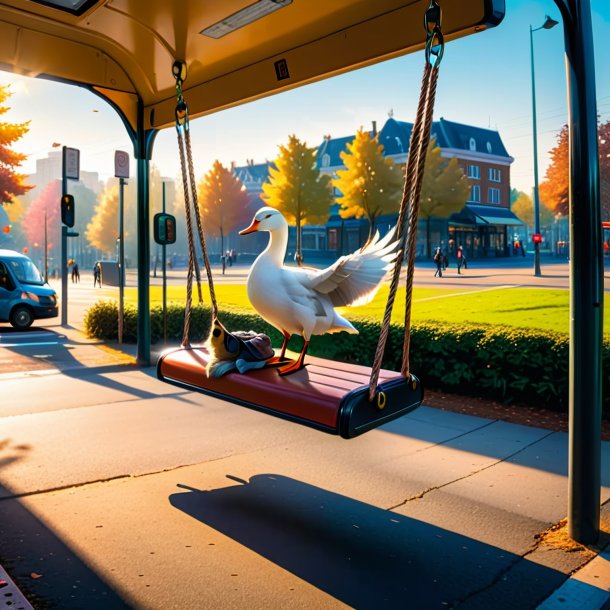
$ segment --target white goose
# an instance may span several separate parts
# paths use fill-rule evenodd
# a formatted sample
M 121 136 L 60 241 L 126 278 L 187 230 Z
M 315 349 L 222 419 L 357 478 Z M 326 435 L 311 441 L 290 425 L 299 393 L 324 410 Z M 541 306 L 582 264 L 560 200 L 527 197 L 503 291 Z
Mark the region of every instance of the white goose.
M 335 311 L 333 307 L 364 304 L 372 300 L 391 262 L 396 256 L 397 241 L 392 241 L 395 231 L 391 231 L 380 241 L 378 233 L 366 247 L 339 259 L 332 265 L 322 270 L 284 267 L 284 261 L 288 240 L 288 225 L 281 212 L 270 207 L 264 207 L 257 211 L 249 227 L 239 232 L 243 235 L 258 231 L 267 231 L 271 234 L 268 246 L 257 258 L 251 268 L 247 281 L 247 294 L 252 305 L 265 320 L 282 332 L 284 339 L 280 356 L 275 361 L 283 361 L 289 337 L 293 334 L 300 334 L 305 340 L 303 349 L 297 360 L 279 369 L 280 374 L 285 374 L 301 369 L 311 335 L 344 331 L 357 334 L 357 330 L 345 319 Z

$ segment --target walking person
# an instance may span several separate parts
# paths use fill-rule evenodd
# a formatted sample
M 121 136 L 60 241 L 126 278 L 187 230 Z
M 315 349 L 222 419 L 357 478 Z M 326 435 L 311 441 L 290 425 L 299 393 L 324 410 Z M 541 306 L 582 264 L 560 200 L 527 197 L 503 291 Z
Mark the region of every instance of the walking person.
M 440 246 L 436 250 L 433 259 L 436 265 L 436 269 L 434 277 L 442 277 L 442 269 L 444 258 L 444 254 Z
M 461 244 L 458 248 L 456 256 L 457 260 L 457 268 L 458 274 L 461 274 L 461 269 L 464 264 L 465 266 L 465 258 Z
M 101 287 L 101 267 L 99 262 L 96 262 L 93 269 L 94 283 L 94 287 L 99 284 L 100 289 Z
M 79 283 L 80 281 L 80 276 L 78 264 L 74 260 L 72 267 L 72 271 L 71 275 L 72 283 Z

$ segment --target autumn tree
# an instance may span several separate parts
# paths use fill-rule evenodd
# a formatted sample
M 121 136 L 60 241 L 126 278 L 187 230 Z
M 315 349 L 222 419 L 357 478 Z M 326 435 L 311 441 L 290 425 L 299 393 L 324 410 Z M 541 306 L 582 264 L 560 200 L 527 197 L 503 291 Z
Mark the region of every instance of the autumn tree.
M 0 205 L 12 202 L 14 196 L 22 195 L 32 187 L 25 184 L 25 176 L 15 171 L 25 160 L 27 155 L 13 151 L 10 147 L 29 131 L 29 122 L 18 124 L 0 122 Z M 10 108 L 2 104 L 12 95 L 8 86 L 0 86 L 0 115 L 5 114 Z
M 426 227 L 426 256 L 431 257 L 430 221 L 432 217 L 446 218 L 462 210 L 467 202 L 470 191 L 470 185 L 459 164 L 457 158 L 445 159 L 441 157 L 441 150 L 433 137 L 429 143 L 426 155 L 426 164 L 423 179 L 420 203 L 419 218 L 425 219 Z
M 522 191 L 518 191 L 515 199 L 511 207 L 511 211 L 523 222 L 529 227 L 533 227 L 534 223 L 534 215 L 533 202 L 531 197 Z
M 529 227 L 534 227 L 534 206 L 532 197 L 521 191 L 517 191 L 518 194 L 511 207 L 512 212 Z M 552 225 L 555 219 L 555 214 L 546 206 L 544 202 L 540 201 L 540 205 L 539 209 L 540 215 L 540 223 L 542 227 L 548 227 Z
M 119 201 L 119 189 L 117 180 L 110 180 L 99 196 L 93 217 L 87 226 L 86 233 L 86 237 L 92 246 L 107 253 L 114 252 L 118 235 Z
M 250 212 L 248 207 L 249 199 L 243 183 L 217 160 L 197 185 L 197 193 L 203 227 L 207 233 L 213 236 L 219 236 L 221 240 L 221 253 L 225 253 L 224 244 L 224 237 L 241 225 L 245 225 L 249 219 Z
M 296 223 L 296 249 L 295 258 L 300 266 L 303 260 L 301 243 L 302 227 L 305 223 L 317 224 L 325 222 L 328 216 L 330 206 L 333 201 L 329 177 L 320 174 L 316 161 L 316 148 L 308 148 L 305 142 L 301 142 L 295 135 L 291 135 L 286 146 L 280 145 L 280 154 L 269 169 L 269 181 L 264 183 L 261 198 L 264 202 L 282 212 L 289 223 Z
M 367 218 L 369 222 L 369 233 L 368 240 L 372 239 L 376 229 L 376 220 L 382 215 L 397 212 L 402 194 L 403 178 L 400 172 L 391 159 L 383 156 L 383 145 L 379 144 L 377 136 L 371 137 L 370 132 L 359 129 L 351 143 L 347 143 L 347 150 L 340 153 L 346 169 L 337 171 L 337 177 L 332 183 L 341 193 L 337 200 L 341 207 L 339 213 L 342 218 Z
M 0 249 L 13 249 L 13 226 L 11 221 L 8 215 L 1 204 L 0 207 Z
M 568 126 L 564 125 L 558 135 L 556 146 L 550 151 L 551 161 L 545 175 L 545 179 L 540 185 L 540 199 L 546 204 L 548 208 L 556 213 L 560 211 L 563 215 L 568 216 L 569 178 L 569 137 Z M 600 195 L 603 220 L 610 220 L 610 121 L 598 126 L 598 141 L 600 173 Z
M 31 247 L 43 249 L 45 240 L 45 224 L 46 226 L 47 247 L 50 258 L 54 257 L 59 261 L 61 238 L 60 199 L 61 195 L 61 182 L 55 179 L 47 184 L 34 201 L 29 206 L 22 219 L 21 225 Z M 41 250 L 43 257 L 45 250 Z
M 569 139 L 568 126 L 564 125 L 559 133 L 557 137 L 557 144 L 550 152 L 551 161 L 546 171 L 545 178 L 539 187 L 539 198 L 544 201 L 548 208 L 566 215 L 568 214 L 569 181 Z

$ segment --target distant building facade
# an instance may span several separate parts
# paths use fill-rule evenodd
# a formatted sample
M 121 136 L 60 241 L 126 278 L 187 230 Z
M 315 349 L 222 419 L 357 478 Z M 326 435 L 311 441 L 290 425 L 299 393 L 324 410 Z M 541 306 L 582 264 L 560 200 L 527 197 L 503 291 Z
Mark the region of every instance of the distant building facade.
M 460 244 L 470 258 L 510 256 L 513 234 L 524 232 L 524 225 L 510 210 L 510 167 L 514 159 L 508 153 L 497 131 L 453 122 L 442 118 L 432 124 L 432 134 L 441 150 L 441 156 L 446 159 L 456 158 L 470 184 L 470 195 L 464 209 L 448 218 L 432 218 L 431 223 L 431 242 L 433 246 L 442 245 L 452 256 Z M 303 247 L 305 260 L 334 258 L 358 249 L 367 237 L 369 228 L 367 219 L 342 219 L 339 214 L 339 204 L 331 206 L 329 219 L 325 225 L 303 227 Z M 389 118 L 378 134 L 375 122 L 371 134 L 377 136 L 384 149 L 384 154 L 403 168 L 406 162 L 413 124 Z M 336 178 L 336 172 L 345 168 L 341 156 L 355 135 L 337 138 L 326 136 L 317 151 L 317 163 L 321 172 Z M 254 197 L 260 196 L 262 185 L 268 177 L 268 163 L 254 165 L 252 161 L 247 167 L 234 167 L 234 172 Z M 395 224 L 397 215 L 380 217 L 378 225 L 382 233 Z M 418 256 L 425 256 L 425 233 L 420 226 L 417 247 Z M 295 247 L 292 231 L 288 249 Z

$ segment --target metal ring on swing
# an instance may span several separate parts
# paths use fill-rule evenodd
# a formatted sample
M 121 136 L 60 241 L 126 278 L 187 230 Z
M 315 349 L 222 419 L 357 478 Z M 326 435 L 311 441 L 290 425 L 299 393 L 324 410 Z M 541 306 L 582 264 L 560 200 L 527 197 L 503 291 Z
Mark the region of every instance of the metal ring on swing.
M 386 392 L 380 391 L 377 395 L 377 406 L 379 410 L 383 410 L 386 405 L 387 401 L 387 397 L 385 393 Z

